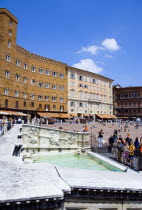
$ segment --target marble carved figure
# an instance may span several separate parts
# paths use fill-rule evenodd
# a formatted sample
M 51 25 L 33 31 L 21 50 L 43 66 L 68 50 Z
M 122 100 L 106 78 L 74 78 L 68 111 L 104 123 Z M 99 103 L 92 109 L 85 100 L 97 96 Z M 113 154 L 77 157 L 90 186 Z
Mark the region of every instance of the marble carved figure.
M 28 142 L 31 144 L 37 144 L 38 142 L 38 131 L 36 129 L 32 128 L 29 130 L 28 137 Z
M 76 139 L 74 135 L 69 135 L 68 139 L 68 143 L 71 145 L 75 142 Z
M 50 145 L 55 145 L 59 146 L 59 135 L 58 134 L 53 132 L 52 130 L 49 134 L 48 138 L 49 138 Z

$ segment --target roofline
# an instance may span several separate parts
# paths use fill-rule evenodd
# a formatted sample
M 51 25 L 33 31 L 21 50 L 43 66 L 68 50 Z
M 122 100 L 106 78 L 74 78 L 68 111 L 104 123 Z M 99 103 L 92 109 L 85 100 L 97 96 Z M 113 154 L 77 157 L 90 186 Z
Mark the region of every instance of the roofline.
M 99 76 L 113 82 L 114 80 L 107 77 L 103 76 L 99 74 L 97 74 L 93 72 L 81 69 L 69 66 L 67 66 L 67 68 L 71 68 L 72 69 L 81 71 L 94 74 L 94 75 Z
M 119 88 L 113 87 L 117 89 L 122 89 L 135 88 L 142 88 L 142 86 L 130 86 L 126 87 L 121 87 Z
M 2 14 L 2 13 L 7 15 L 8 16 L 18 24 L 18 20 L 10 11 L 5 8 L 0 8 L 0 14 Z

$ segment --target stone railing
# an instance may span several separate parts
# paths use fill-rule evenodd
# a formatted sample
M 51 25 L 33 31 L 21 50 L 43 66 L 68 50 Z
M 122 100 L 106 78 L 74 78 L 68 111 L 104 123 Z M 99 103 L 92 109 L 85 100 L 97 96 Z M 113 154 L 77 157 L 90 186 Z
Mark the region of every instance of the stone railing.
M 37 152 L 45 152 L 50 150 L 65 149 L 76 149 L 80 147 L 89 147 L 89 133 L 77 132 L 72 132 L 63 130 L 47 128 L 38 126 L 27 125 L 23 125 L 22 130 L 22 134 L 23 148 L 28 152 L 33 150 Z

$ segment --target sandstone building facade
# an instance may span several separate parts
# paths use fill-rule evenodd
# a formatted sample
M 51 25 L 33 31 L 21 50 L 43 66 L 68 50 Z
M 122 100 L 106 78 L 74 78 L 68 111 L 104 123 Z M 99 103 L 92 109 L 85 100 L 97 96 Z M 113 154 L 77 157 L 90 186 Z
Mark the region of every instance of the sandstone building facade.
M 18 19 L 14 16 L 6 9 L 1 8 L 0 11 L 0 110 L 22 111 L 33 116 L 38 112 L 66 113 L 75 114 L 74 116 L 82 117 L 86 115 L 93 116 L 96 114 L 113 114 L 112 97 L 112 80 L 103 76 L 68 66 L 64 63 L 35 54 L 30 52 L 16 44 L 17 31 Z
M 63 112 L 67 112 L 67 99 L 68 95 L 67 76 L 67 65 L 61 62 L 46 58 L 35 54 L 28 51 L 21 47 L 16 44 L 17 28 L 18 21 L 8 10 L 0 8 L 0 13 L 0 108 L 7 110 L 18 110 L 23 111 L 27 113 L 36 113 L 36 111 Z
M 72 67 L 68 67 L 68 111 L 70 114 L 75 113 L 78 117 L 91 116 L 106 114 L 112 115 L 113 113 L 113 109 L 112 90 L 112 82 L 114 81 L 108 78 L 88 71 L 86 71 Z
M 131 87 L 133 86 L 128 87 L 124 87 L 124 88 L 119 85 L 115 85 L 113 88 L 114 107 L 114 113 L 117 117 L 124 118 L 132 119 L 137 118 L 141 118 L 142 120 L 142 87 Z

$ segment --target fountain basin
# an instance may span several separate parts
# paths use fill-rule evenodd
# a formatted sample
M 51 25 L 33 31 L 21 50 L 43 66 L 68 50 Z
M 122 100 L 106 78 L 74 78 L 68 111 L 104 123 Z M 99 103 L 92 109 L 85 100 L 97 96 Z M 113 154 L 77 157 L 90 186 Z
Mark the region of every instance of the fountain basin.
M 110 162 L 106 159 L 106 161 L 104 157 L 102 158 L 95 154 L 91 154 L 93 153 L 88 151 L 84 154 L 79 155 L 75 155 L 75 153 L 71 151 L 65 152 L 59 152 L 55 151 L 57 152 L 41 153 L 37 153 L 32 155 L 33 159 L 35 159 L 34 163 L 50 163 L 54 165 L 55 166 L 57 166 L 69 168 L 75 168 L 92 170 L 103 171 L 115 171 L 120 172 L 124 171 L 126 167 L 119 166 L 119 164 L 115 165 L 115 162 L 114 164 Z

